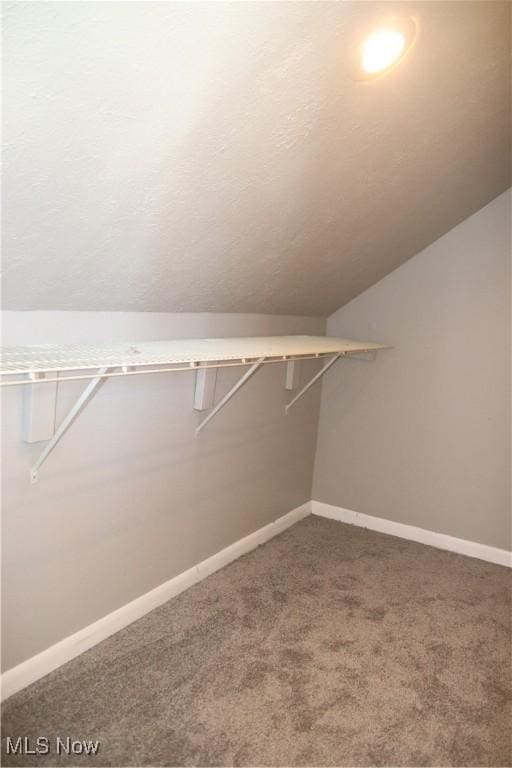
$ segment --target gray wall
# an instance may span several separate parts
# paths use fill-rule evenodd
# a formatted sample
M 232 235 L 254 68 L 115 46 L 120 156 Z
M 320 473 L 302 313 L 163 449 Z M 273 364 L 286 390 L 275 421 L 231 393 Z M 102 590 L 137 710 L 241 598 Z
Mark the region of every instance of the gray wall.
M 108 381 L 95 396 L 43 467 L 37 485 L 29 485 L 28 467 L 44 444 L 22 444 L 20 437 L 22 393 L 19 387 L 3 391 L 3 644 L 3 669 L 9 668 L 90 623 L 310 499 L 320 390 L 312 391 L 285 417 L 284 365 L 264 366 L 196 440 L 193 432 L 199 416 L 192 408 L 194 375 L 188 372 Z M 325 321 L 317 319 L 250 315 L 184 315 L 140 313 L 4 312 L 3 344 L 158 339 L 193 336 L 266 335 L 288 333 L 324 333 Z M 84 384 L 79 382 L 59 386 L 58 419 L 62 417 Z M 220 370 L 216 389 L 219 398 L 240 374 L 240 369 Z M 309 361 L 302 364 L 302 379 L 316 370 L 317 363 Z
M 28 468 L 42 446 L 21 443 L 21 390 L 3 391 L 3 669 L 8 669 L 310 499 L 320 390 L 313 390 L 285 417 L 284 369 L 278 365 L 265 367 L 197 440 L 193 435 L 198 416 L 192 409 L 193 375 L 186 373 L 106 382 L 42 469 L 38 485 L 28 484 Z M 324 379 L 313 499 L 500 547 L 510 547 L 510 197 L 507 193 L 490 204 L 329 318 L 327 333 L 393 343 L 396 349 L 380 353 L 375 362 L 348 360 L 339 363 Z M 69 312 L 3 312 L 3 344 L 158 339 L 187 336 L 324 333 L 325 321 L 308 318 L 243 315 Z M 60 420 L 83 385 L 69 383 L 59 389 L 58 416 Z M 218 397 L 239 374 L 233 369 L 219 372 Z M 311 374 L 316 363 L 304 364 L 301 379 Z
M 505 193 L 330 317 L 327 334 L 380 341 L 396 345 L 394 350 L 380 353 L 375 362 L 343 361 L 324 379 L 313 491 L 314 500 L 511 550 L 510 471 L 510 343 L 510 192 Z

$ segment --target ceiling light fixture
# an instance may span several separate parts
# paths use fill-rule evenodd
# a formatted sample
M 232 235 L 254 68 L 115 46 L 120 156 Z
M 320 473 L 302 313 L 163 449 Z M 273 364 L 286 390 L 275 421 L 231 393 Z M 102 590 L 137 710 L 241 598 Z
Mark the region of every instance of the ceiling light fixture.
M 381 75 L 390 70 L 404 55 L 411 45 L 415 37 L 416 29 L 415 22 L 411 18 L 399 19 L 387 19 L 375 26 L 361 41 L 354 52 L 352 66 L 354 79 L 360 80 L 365 79 L 371 79 Z

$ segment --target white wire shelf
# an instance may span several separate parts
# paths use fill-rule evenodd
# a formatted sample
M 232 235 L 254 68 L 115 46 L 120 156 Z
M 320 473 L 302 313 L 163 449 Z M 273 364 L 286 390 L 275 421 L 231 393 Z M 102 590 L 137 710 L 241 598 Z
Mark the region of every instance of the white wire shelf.
M 55 381 L 47 375 L 62 376 L 66 379 L 81 379 L 96 378 L 100 369 L 108 369 L 99 375 L 103 378 L 114 376 L 164 372 L 168 370 L 181 370 L 193 367 L 224 367 L 228 365 L 245 365 L 257 360 L 271 362 L 312 357 L 321 357 L 334 354 L 343 355 L 372 351 L 387 348 L 383 345 L 371 342 L 361 342 L 331 337 L 305 336 L 247 337 L 192 339 L 100 345 L 53 345 L 7 346 L 2 348 L 0 364 L 0 386 Z
M 209 339 L 187 339 L 102 345 L 40 345 L 3 347 L 0 351 L 0 386 L 29 385 L 24 387 L 24 442 L 48 442 L 29 471 L 31 482 L 36 482 L 41 467 L 106 378 L 187 370 L 196 370 L 194 408 L 199 411 L 209 410 L 194 430 L 197 436 L 262 366 L 268 363 L 286 362 L 286 390 L 296 389 L 296 361 L 313 358 L 330 358 L 285 406 L 286 413 L 339 359 L 349 355 L 372 352 L 388 348 L 384 345 L 372 342 L 362 342 L 330 337 L 290 336 L 215 338 Z M 87 385 L 56 429 L 54 424 L 57 382 L 87 379 Z M 220 401 L 214 406 L 216 368 L 241 365 L 248 368 Z M 49 389 L 39 387 L 43 383 L 51 385 Z

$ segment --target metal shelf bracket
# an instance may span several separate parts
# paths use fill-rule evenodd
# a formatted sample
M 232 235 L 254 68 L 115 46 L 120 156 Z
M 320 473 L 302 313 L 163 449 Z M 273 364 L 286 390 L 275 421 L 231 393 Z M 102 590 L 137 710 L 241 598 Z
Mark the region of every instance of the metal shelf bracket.
M 38 474 L 41 467 L 60 441 L 63 436 L 89 401 L 93 396 L 103 380 L 108 368 L 104 367 L 99 369 L 96 377 L 90 380 L 88 384 L 65 417 L 47 444 L 37 460 L 30 469 L 30 480 L 32 484 L 38 481 Z
M 195 432 L 196 437 L 202 430 L 231 399 L 241 388 L 256 372 L 263 364 L 266 358 L 260 358 L 253 364 L 211 411 L 200 423 L 196 428 Z
M 324 375 L 334 364 L 338 360 L 345 354 L 343 353 L 336 355 L 329 360 L 316 374 L 296 395 L 285 407 L 286 414 L 292 406 Z

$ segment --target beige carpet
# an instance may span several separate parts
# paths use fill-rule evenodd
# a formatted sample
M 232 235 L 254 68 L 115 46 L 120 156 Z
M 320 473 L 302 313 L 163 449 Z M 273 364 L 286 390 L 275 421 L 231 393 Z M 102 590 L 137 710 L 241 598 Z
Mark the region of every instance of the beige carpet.
M 79 739 L 100 739 L 100 752 L 94 757 L 8 757 L 3 754 L 3 765 L 204 766 L 511 766 L 511 573 L 505 568 L 311 516 L 273 540 L 214 575 L 9 700 L 4 707 L 2 750 L 7 736 L 43 736 Z

